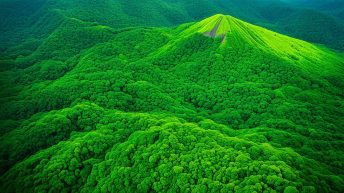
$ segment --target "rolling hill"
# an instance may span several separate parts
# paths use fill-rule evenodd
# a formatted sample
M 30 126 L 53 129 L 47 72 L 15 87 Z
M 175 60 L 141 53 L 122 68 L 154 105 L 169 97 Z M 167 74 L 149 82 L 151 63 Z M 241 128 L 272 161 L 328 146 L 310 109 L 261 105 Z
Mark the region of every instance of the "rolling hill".
M 0 189 L 4 192 L 265 192 L 342 192 L 344 188 L 343 152 L 344 94 L 344 56 L 323 46 L 316 45 L 280 34 L 227 15 L 217 14 L 197 22 L 187 23 L 174 27 L 131 27 L 118 29 L 116 27 L 63 14 L 62 23 L 33 47 L 24 52 L 25 45 L 14 46 L 6 52 L 7 59 L 2 62 L 11 67 L 2 67 L 0 100 L 2 105 L 0 112 L 0 159 L 1 166 Z
M 76 19 L 87 22 L 94 22 L 100 25 L 105 25 L 116 29 L 139 26 L 175 26 L 184 23 L 206 18 L 217 13 L 229 14 L 255 24 L 267 27 L 270 29 L 312 42 L 324 44 L 335 49 L 343 50 L 343 44 L 344 38 L 343 36 L 344 26 L 339 19 L 332 18 L 341 14 L 340 9 L 335 16 L 317 7 L 309 8 L 309 7 L 299 8 L 299 4 L 292 4 L 274 0 L 221 0 L 211 1 L 207 0 L 191 1 L 179 0 L 175 1 L 165 0 L 148 0 L 143 2 L 134 0 L 104 0 L 100 1 L 86 0 L 82 1 L 74 0 L 39 0 L 32 2 L 25 0 L 0 0 L 0 28 L 2 36 L 0 38 L 0 50 L 5 50 L 20 43 L 34 47 L 42 41 L 66 20 L 71 19 Z M 309 22 L 309 18 L 317 18 L 316 22 Z M 307 11 L 310 8 L 313 12 Z M 319 26 L 325 26 L 320 29 Z

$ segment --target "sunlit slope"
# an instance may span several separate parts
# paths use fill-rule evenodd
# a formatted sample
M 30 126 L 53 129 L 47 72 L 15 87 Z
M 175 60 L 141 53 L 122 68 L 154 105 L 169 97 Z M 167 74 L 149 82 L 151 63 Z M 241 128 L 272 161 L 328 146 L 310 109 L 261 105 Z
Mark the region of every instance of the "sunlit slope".
M 329 61 L 326 56 L 333 56 L 342 62 L 340 55 L 305 42 L 304 51 L 286 53 L 275 51 L 274 43 L 286 40 L 301 41 L 277 34 L 281 38 L 273 37 L 274 41 L 268 39 L 269 31 L 226 16 L 218 15 L 198 23 L 186 24 L 176 28 L 130 28 L 119 30 L 74 18 L 69 18 L 38 46 L 32 54 L 14 56 L 16 68 L 0 73 L 2 88 L 9 88 L 1 91 L 0 126 L 0 189 L 4 192 L 201 192 L 298 192 L 310 193 L 321 192 L 342 193 L 344 188 L 343 168 L 344 120 L 343 79 L 326 75 L 322 66 L 327 65 L 329 69 L 340 69 L 338 63 Z M 320 68 L 312 68 L 303 56 L 314 62 Z M 303 59 L 296 60 L 287 56 L 292 54 Z M 309 47 L 320 50 L 312 55 Z M 317 62 L 314 56 L 321 56 Z
M 207 36 L 214 37 L 214 38 L 218 37 L 222 38 L 224 45 L 222 46 L 237 47 L 250 47 L 253 49 L 258 49 L 266 51 L 266 52 L 275 54 L 285 59 L 293 62 L 304 68 L 313 72 L 320 72 L 325 75 L 332 74 L 343 70 L 343 58 L 336 53 L 322 46 L 315 45 L 301 40 L 286 36 L 243 21 L 233 17 L 220 14 L 217 14 L 190 26 L 181 33 L 183 36 L 187 37 L 195 33 L 201 33 Z
M 200 0 L 196 1 L 180 0 L 148 0 L 144 1 L 130 0 L 104 0 L 100 1 L 88 0 L 38 0 L 34 1 L 24 0 L 0 0 L 0 30 L 1 34 L 0 39 L 0 49 L 4 50 L 18 43 L 24 42 L 32 38 L 37 41 L 46 36 L 60 24 L 64 17 L 76 18 L 83 21 L 92 22 L 117 28 L 133 26 L 171 26 L 193 21 L 208 17 L 216 13 L 226 13 L 245 20 L 277 30 L 308 41 L 322 43 L 337 49 L 343 49 L 343 32 L 344 28 L 340 21 L 335 20 L 327 14 L 323 14 L 317 10 L 307 11 L 293 7 L 276 0 L 219 0 L 215 1 L 211 0 Z M 341 13 L 339 8 L 337 16 Z
M 216 123 L 210 120 L 203 120 L 196 123 L 166 114 L 160 113 L 129 113 L 113 110 L 108 110 L 91 103 L 83 103 L 73 107 L 41 114 L 32 118 L 33 124 L 26 122 L 21 126 L 28 129 L 17 130 L 6 135 L 2 138 L 0 156 L 8 155 L 13 159 L 17 159 L 30 152 L 36 152 L 31 156 L 19 162 L 0 178 L 0 186 L 3 192 L 130 192 L 203 192 L 211 191 L 232 192 L 259 192 L 263 191 L 294 192 L 314 193 L 318 190 L 325 192 L 334 191 L 342 187 L 340 178 L 332 175 L 322 164 L 302 156 L 290 148 L 278 148 L 268 143 L 263 134 L 260 138 L 266 142 L 258 141 L 259 135 L 251 134 L 240 136 L 241 132 Z M 316 189 L 319 180 L 322 187 Z M 336 187 L 328 187 L 331 182 Z M 24 136 L 29 137 L 25 141 Z

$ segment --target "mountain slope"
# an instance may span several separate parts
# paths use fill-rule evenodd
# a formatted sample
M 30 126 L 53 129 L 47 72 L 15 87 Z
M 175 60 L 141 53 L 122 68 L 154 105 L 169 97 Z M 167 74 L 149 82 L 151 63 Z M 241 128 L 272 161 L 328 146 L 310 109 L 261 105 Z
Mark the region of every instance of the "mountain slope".
M 16 44 L 24 42 L 28 40 L 32 41 L 39 42 L 59 26 L 63 20 L 73 18 L 88 22 L 95 22 L 101 25 L 109 26 L 117 29 L 125 27 L 142 26 L 174 26 L 183 23 L 201 19 L 217 13 L 230 14 L 254 23 L 310 41 L 325 44 L 336 49 L 343 49 L 343 38 L 340 32 L 343 31 L 344 27 L 340 22 L 330 17 L 328 13 L 313 9 L 320 23 L 313 23 L 308 21 L 309 13 L 303 9 L 300 10 L 294 6 L 280 1 L 264 0 L 266 1 L 250 0 L 219 0 L 215 1 L 203 0 L 193 2 L 182 0 L 175 1 L 163 0 L 151 0 L 143 2 L 130 0 L 108 0 L 98 1 L 86 0 L 81 2 L 76 0 L 64 1 L 66 0 L 42 0 L 31 2 L 24 0 L 17 0 L 13 1 L 5 0 L 0 1 L 1 16 L 0 27 L 2 36 L 0 38 L 1 45 L 0 49 L 4 50 Z M 334 24 L 328 26 L 335 30 L 330 31 L 325 27 L 321 30 L 316 32 L 321 36 L 308 35 L 308 29 L 318 29 L 317 25 L 327 25 L 327 19 Z M 297 25 L 295 22 L 290 23 L 296 30 L 290 30 L 289 22 L 297 19 L 303 21 L 303 17 L 308 26 Z M 339 42 L 334 41 L 332 36 L 328 36 L 329 33 L 337 38 Z
M 282 31 L 289 34 L 293 34 L 296 37 L 306 40 L 320 43 L 320 42 L 326 45 L 330 45 L 337 49 L 342 49 L 344 46 L 344 25 L 339 19 L 338 21 L 333 17 L 317 11 L 311 10 L 301 10 L 296 12 L 278 22 L 283 23 Z
M 343 56 L 325 48 L 279 34 L 232 17 L 219 14 L 198 22 L 185 24 L 175 28 L 156 28 L 138 27 L 119 30 L 106 26 L 70 18 L 39 44 L 32 54 L 24 55 L 13 55 L 15 67 L 1 72 L 1 119 L 0 148 L 1 166 L 0 189 L 6 192 L 88 192 L 92 191 L 117 192 L 236 192 L 261 192 L 265 191 L 290 192 L 342 192 L 344 182 L 342 162 L 344 155 L 343 150 L 344 128 Z
M 182 34 L 188 36 L 197 32 L 212 37 L 221 37 L 223 43 L 227 46 L 234 47 L 251 46 L 257 49 L 263 50 L 268 53 L 272 53 L 295 63 L 299 66 L 315 73 L 319 73 L 330 76 L 342 71 L 342 57 L 340 57 L 335 53 L 323 47 L 313 45 L 313 44 L 293 38 L 253 25 L 230 16 L 226 16 L 221 14 L 217 14 L 191 26 L 184 30 Z M 327 61 L 323 61 L 325 57 Z

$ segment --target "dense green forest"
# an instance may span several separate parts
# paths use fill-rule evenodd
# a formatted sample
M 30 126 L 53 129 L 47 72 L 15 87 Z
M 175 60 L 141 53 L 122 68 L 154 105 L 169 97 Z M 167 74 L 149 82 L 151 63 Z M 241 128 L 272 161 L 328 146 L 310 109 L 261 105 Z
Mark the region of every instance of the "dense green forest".
M 33 1 L 23 0 L 0 0 L 0 30 L 1 34 L 0 39 L 0 50 L 17 45 L 24 42 L 33 46 L 40 43 L 62 23 L 65 19 L 72 18 L 87 22 L 96 22 L 101 25 L 105 25 L 117 29 L 125 27 L 150 26 L 175 26 L 184 23 L 203 19 L 218 13 L 224 13 L 267 28 L 275 31 L 308 41 L 327 45 L 329 47 L 339 50 L 344 50 L 344 26 L 343 22 L 344 14 L 344 5 L 342 0 L 325 0 L 327 1 L 313 0 L 306 1 L 300 0 L 199 0 L 195 1 L 179 0 L 147 0 L 143 1 L 135 0 L 102 0 L 98 1 L 92 0 L 37 0 Z
M 263 11 L 269 1 L 232 1 L 218 0 L 213 3 L 205 0 L 194 2 L 178 0 L 121 1 L 117 0 L 88 1 L 39 0 L 32 2 L 21 0 L 0 0 L 1 25 L 0 82 L 0 192 L 165 192 L 218 193 L 242 192 L 323 193 L 344 192 L 344 57 L 341 51 L 332 50 L 324 45 L 339 49 L 342 25 L 336 15 L 328 14 L 328 10 L 304 6 L 291 1 L 278 1 L 273 5 L 287 11 L 279 17 Z M 237 16 L 273 29 L 285 30 L 305 39 L 319 38 L 318 33 L 330 38 L 319 41 L 325 45 L 309 43 L 243 21 L 235 17 L 219 14 L 215 12 L 231 12 Z M 325 26 L 315 26 L 319 20 Z M 26 10 L 12 13 L 11 9 Z M 291 21 L 281 25 L 288 17 Z M 206 7 L 209 9 L 195 9 L 195 7 Z M 246 8 L 247 14 L 239 10 Z

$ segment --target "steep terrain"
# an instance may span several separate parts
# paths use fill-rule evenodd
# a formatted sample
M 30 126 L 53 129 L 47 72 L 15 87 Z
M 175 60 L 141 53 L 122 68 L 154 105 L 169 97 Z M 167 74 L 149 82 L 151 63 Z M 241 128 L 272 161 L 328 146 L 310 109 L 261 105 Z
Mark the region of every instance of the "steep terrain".
M 7 52 L 13 54 L 4 60 L 1 74 L 0 149 L 1 166 L 0 189 L 4 192 L 216 192 L 343 192 L 344 176 L 343 164 L 344 114 L 343 56 L 329 49 L 286 36 L 245 22 L 233 17 L 218 14 L 198 22 L 184 24 L 175 28 L 160 28 L 138 27 L 119 29 L 75 18 L 66 18 L 56 29 L 33 48 L 24 52 L 25 45 L 13 47 Z
M 339 4 L 335 15 L 330 14 L 329 11 L 324 11 L 317 7 L 310 7 L 298 8 L 300 4 L 286 3 L 281 1 L 271 0 L 218 0 L 214 1 L 206 0 L 191 1 L 181 0 L 174 1 L 166 0 L 148 0 L 144 1 L 130 0 L 104 0 L 100 1 L 88 0 L 38 0 L 34 1 L 22 0 L 0 0 L 0 30 L 1 34 L 0 39 L 0 51 L 5 50 L 10 47 L 21 43 L 34 47 L 46 38 L 48 34 L 52 33 L 64 21 L 70 19 L 76 19 L 87 22 L 95 22 L 100 25 L 105 25 L 117 29 L 125 27 L 142 26 L 175 26 L 185 22 L 189 22 L 205 18 L 217 13 L 226 13 L 256 24 L 309 41 L 317 43 L 321 43 L 336 49 L 344 49 L 344 39 L 343 35 L 344 27 L 340 19 L 341 12 Z M 310 18 L 316 18 L 316 22 L 309 22 Z M 334 20 L 333 16 L 339 18 Z M 325 26 L 320 28 L 317 26 Z

